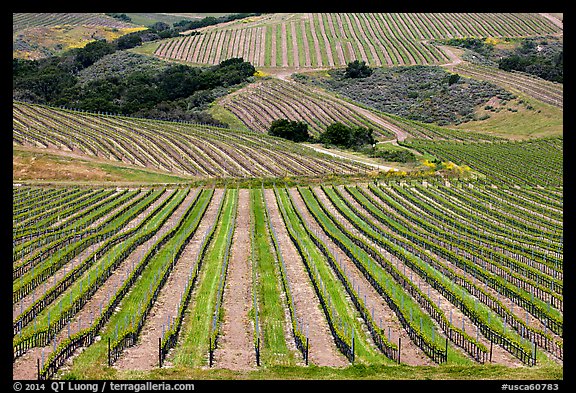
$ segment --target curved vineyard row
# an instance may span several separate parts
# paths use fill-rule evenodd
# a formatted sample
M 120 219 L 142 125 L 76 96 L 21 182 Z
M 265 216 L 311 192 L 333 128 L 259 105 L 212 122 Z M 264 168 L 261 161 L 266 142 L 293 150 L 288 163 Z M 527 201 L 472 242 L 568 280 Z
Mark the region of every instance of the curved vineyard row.
M 104 26 L 114 28 L 119 28 L 134 27 L 134 25 L 111 17 L 104 14 L 88 13 L 13 13 L 13 32 L 32 27 L 44 27 L 68 25 L 95 26 Z
M 273 16 L 264 16 L 252 22 L 233 23 L 223 27 L 204 28 L 200 36 L 172 38 L 161 42 L 155 52 L 156 56 L 199 64 L 217 64 L 228 58 L 241 57 L 258 67 L 341 67 L 354 60 L 364 60 L 371 66 L 422 64 L 440 64 L 450 60 L 446 54 L 429 41 L 436 39 L 459 37 L 507 37 L 534 36 L 559 33 L 561 29 L 540 14 L 511 14 L 407 13 L 398 14 L 372 13 L 307 13 L 303 14 L 288 14 L 280 18 Z
M 229 177 L 306 176 L 321 176 L 331 173 L 348 174 L 359 173 L 370 168 L 360 163 L 329 156 L 291 142 L 259 133 L 239 131 L 189 123 L 181 123 L 78 112 L 15 102 L 13 106 L 13 144 L 57 149 L 108 160 L 119 161 L 127 164 L 180 174 L 188 177 L 217 178 Z
M 248 127 L 254 130 L 266 133 L 270 127 L 271 122 L 278 119 L 286 118 L 293 121 L 305 122 L 314 136 L 325 131 L 327 126 L 336 122 L 340 122 L 352 127 L 361 127 L 372 128 L 376 134 L 388 139 L 394 134 L 377 122 L 360 113 L 356 113 L 343 102 L 337 98 L 321 91 L 298 83 L 273 79 L 268 79 L 241 90 L 220 100 L 219 103 L 235 115 Z
M 464 164 L 481 173 L 489 183 L 501 184 L 507 186 L 537 186 L 558 187 L 563 185 L 563 171 L 562 136 L 542 139 L 514 142 L 479 143 L 475 142 L 429 141 L 418 139 L 403 142 L 403 144 L 424 153 L 428 153 L 444 161 L 451 161 L 459 165 Z
M 256 359 L 264 365 L 341 364 L 339 359 L 362 364 L 502 363 L 531 365 L 563 358 L 562 249 L 552 255 L 545 250 L 557 250 L 554 234 L 562 232 L 562 220 L 554 210 L 562 198 L 552 189 L 501 189 L 415 184 L 410 186 L 394 184 L 229 190 L 204 188 L 121 190 L 108 210 L 109 223 L 85 227 L 96 232 L 74 243 L 72 249 L 84 249 L 74 263 L 55 268 L 33 294 L 14 303 L 14 375 L 35 378 L 36 361 L 40 360 L 42 377 L 53 377 L 72 354 L 77 354 L 68 369 L 89 376 L 111 363 L 121 370 L 158 368 L 158 357 L 135 363 L 142 354 L 161 350 L 161 363 L 186 367 L 220 366 L 231 353 L 229 324 L 232 318 L 245 319 L 246 348 L 242 368 L 255 368 Z M 56 192 L 54 188 L 14 187 L 14 203 L 23 211 L 36 205 L 39 195 Z M 233 308 L 229 296 L 247 284 L 244 309 Z M 554 232 L 534 237 L 532 225 L 541 218 Z M 38 274 L 39 266 L 22 272 L 13 282 L 28 281 Z M 246 258 L 245 279 L 235 271 L 241 258 Z M 324 342 L 332 360 L 322 360 L 319 343 Z M 309 304 L 320 306 L 317 313 L 302 314 Z M 65 254 L 55 253 L 54 265 L 66 261 Z M 325 332 L 313 331 L 321 318 Z M 312 297 L 302 298 L 302 287 L 308 288 Z M 60 206 L 66 206 L 66 189 L 61 194 Z M 518 211 L 520 200 L 534 201 Z M 500 198 L 497 208 L 491 208 L 495 194 Z M 545 221 L 554 215 L 558 222 Z
M 477 297 L 476 303 L 480 301 L 488 305 L 498 314 L 505 317 L 507 322 L 522 323 L 523 314 L 518 313 L 519 317 L 509 313 L 505 315 L 500 303 L 501 296 L 496 297 L 488 288 L 489 276 L 484 274 L 484 280 L 476 281 L 477 271 L 472 262 L 481 261 L 471 254 L 475 246 L 462 245 L 454 241 L 444 241 L 434 235 L 444 232 L 450 233 L 450 228 L 442 229 L 431 217 L 421 213 L 417 216 L 406 212 L 391 204 L 392 200 L 386 198 L 390 191 L 382 192 L 371 186 L 367 189 L 362 187 L 339 189 L 322 188 L 338 212 L 344 216 L 353 226 L 347 229 L 361 231 L 379 246 L 384 247 L 390 252 L 390 247 L 399 247 L 416 256 L 416 260 L 405 259 L 412 267 L 416 261 L 422 260 L 454 282 L 462 286 L 471 294 Z M 435 276 L 432 271 L 423 276 L 427 282 Z M 445 293 L 451 289 L 447 287 L 439 287 L 436 283 L 433 288 L 440 289 Z M 500 284 L 495 280 L 490 286 L 500 288 Z M 546 343 L 547 349 L 552 347 L 550 338 Z M 406 255 L 395 251 L 394 255 L 406 257 Z M 492 320 L 485 315 L 489 326 Z M 505 332 L 505 323 L 499 327 Z M 460 248 L 455 255 L 451 252 Z M 427 224 L 433 221 L 437 226 Z M 478 312 L 478 307 L 475 303 L 474 309 Z M 442 304 L 438 296 L 438 306 Z M 387 203 L 378 202 L 380 198 Z M 465 260 L 458 255 L 466 256 Z M 468 250 L 465 254 L 460 250 Z M 523 329 L 527 326 L 519 326 Z
M 511 72 L 505 71 L 491 66 L 468 63 L 461 63 L 453 68 L 454 71 L 466 76 L 477 79 L 489 81 L 508 89 L 513 89 L 518 90 L 538 100 L 558 107 L 563 108 L 563 84 L 548 81 L 532 75 L 515 71 Z

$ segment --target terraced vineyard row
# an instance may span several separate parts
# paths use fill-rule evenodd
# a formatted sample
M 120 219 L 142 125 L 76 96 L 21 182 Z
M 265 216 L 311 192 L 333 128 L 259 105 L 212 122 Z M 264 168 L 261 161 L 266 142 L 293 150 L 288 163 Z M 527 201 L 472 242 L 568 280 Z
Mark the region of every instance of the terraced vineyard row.
M 562 195 L 553 188 L 525 188 L 392 182 L 385 184 L 284 188 L 224 189 L 220 188 L 136 189 L 13 187 L 13 209 L 21 220 L 49 219 L 60 212 L 71 211 L 66 229 L 59 228 L 62 218 L 22 235 L 14 255 L 13 339 L 14 379 L 36 378 L 38 361 L 42 378 L 53 378 L 65 364 L 70 375 L 92 378 L 109 364 L 120 370 L 149 370 L 164 366 L 252 369 L 262 365 L 325 365 L 406 363 L 412 365 L 494 363 L 508 365 L 530 365 L 563 361 L 563 246 Z M 78 203 L 99 197 L 100 203 Z M 41 204 L 49 195 L 52 203 Z
M 171 39 L 162 41 L 155 52 L 155 56 L 199 64 L 216 64 L 231 57 L 241 57 L 258 67 L 301 67 L 306 68 L 329 67 L 341 67 L 354 60 L 363 60 L 371 66 L 422 64 L 445 64 L 449 59 L 445 53 L 429 41 L 436 39 L 459 37 L 512 37 L 541 35 L 558 33 L 562 30 L 540 14 L 447 13 L 307 13 L 303 14 L 269 15 L 252 22 L 240 22 L 221 27 L 203 29 L 202 34 Z
M 518 90 L 538 100 L 558 107 L 563 108 L 563 84 L 551 82 L 526 73 L 505 71 L 494 67 L 483 65 L 468 63 L 461 63 L 453 68 L 455 72 L 470 77 L 495 83 L 507 89 L 513 89 Z
M 326 155 L 288 141 L 254 132 L 247 132 L 189 123 L 181 123 L 79 112 L 13 102 L 13 144 L 55 149 L 78 154 L 191 177 L 214 178 L 235 178 L 299 176 L 321 176 L 332 173 L 349 174 L 362 172 L 370 168 L 363 164 Z
M 388 139 L 394 134 L 382 125 L 383 119 L 378 122 L 360 113 L 354 111 L 346 102 L 319 90 L 298 83 L 276 79 L 267 79 L 226 97 L 218 102 L 239 118 L 249 128 L 263 133 L 267 133 L 273 120 L 285 118 L 307 123 L 312 136 L 325 131 L 327 126 L 336 122 L 340 122 L 352 127 L 361 127 L 372 128 L 375 134 Z
M 103 14 L 89 13 L 13 13 L 13 32 L 32 27 L 45 27 L 69 25 L 96 26 L 105 26 L 115 28 L 121 28 L 134 27 L 133 24 L 127 23 Z
M 451 161 L 459 165 L 465 164 L 483 174 L 489 182 L 523 186 L 542 186 L 561 187 L 563 183 L 563 137 L 551 137 L 534 140 L 514 142 L 500 141 L 495 143 L 439 141 L 429 141 L 418 139 L 407 141 L 406 145 L 422 152 L 426 152 L 444 161 Z
M 432 123 L 425 123 L 414 120 L 407 119 L 393 114 L 378 112 L 381 116 L 389 122 L 403 129 L 408 133 L 408 137 L 425 140 L 441 140 L 465 142 L 484 142 L 505 141 L 505 139 L 496 136 L 478 132 L 463 130 L 457 130 L 439 126 Z
M 219 100 L 219 104 L 231 112 L 252 130 L 267 133 L 272 121 L 283 118 L 295 121 L 302 121 L 309 125 L 311 135 L 317 135 L 325 130 L 328 125 L 338 122 L 351 126 L 372 128 L 376 136 L 384 140 L 395 137 L 403 141 L 406 137 L 431 140 L 478 141 L 504 141 L 503 138 L 483 133 L 463 130 L 456 130 L 427 123 L 423 123 L 380 111 L 337 97 L 317 88 L 296 82 L 277 79 L 265 79 L 240 90 Z

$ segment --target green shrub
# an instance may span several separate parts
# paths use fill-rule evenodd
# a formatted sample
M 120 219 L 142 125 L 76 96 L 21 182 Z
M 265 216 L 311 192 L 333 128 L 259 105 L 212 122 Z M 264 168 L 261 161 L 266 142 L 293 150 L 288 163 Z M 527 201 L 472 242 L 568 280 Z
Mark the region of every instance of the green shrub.
M 372 157 L 380 158 L 386 161 L 407 163 L 408 162 L 416 162 L 416 156 L 411 151 L 405 150 L 378 150 L 373 153 Z
M 270 126 L 268 133 L 270 135 L 279 137 L 296 142 L 304 142 L 310 140 L 310 136 L 308 132 L 308 124 L 301 122 L 295 121 L 291 121 L 287 119 L 279 119 L 273 121 Z

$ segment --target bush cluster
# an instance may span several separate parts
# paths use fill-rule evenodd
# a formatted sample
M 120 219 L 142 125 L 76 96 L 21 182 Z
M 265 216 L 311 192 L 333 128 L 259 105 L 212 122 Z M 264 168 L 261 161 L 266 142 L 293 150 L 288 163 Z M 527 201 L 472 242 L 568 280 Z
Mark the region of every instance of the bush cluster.
M 367 145 L 372 145 L 376 142 L 371 128 L 357 127 L 349 127 L 339 122 L 337 122 L 328 126 L 325 131 L 318 136 L 318 142 L 328 145 L 333 145 L 344 148 L 361 148 Z
M 441 125 L 453 124 L 475 119 L 473 115 L 475 106 L 486 103 L 492 96 L 498 96 L 510 99 L 515 97 L 503 89 L 491 83 L 463 77 L 450 73 L 438 66 L 407 66 L 399 67 L 374 69 L 370 76 L 363 78 L 345 78 L 341 69 L 329 71 L 331 78 L 311 76 L 297 77 L 300 82 L 315 84 L 381 111 L 401 116 L 413 120 Z
M 501 57 L 498 63 L 498 67 L 503 70 L 508 71 L 519 71 L 528 73 L 550 81 L 563 83 L 563 51 L 562 46 L 554 45 L 549 45 L 546 40 L 538 42 L 532 39 L 525 39 L 509 56 Z
M 372 73 L 372 69 L 368 66 L 367 66 L 365 61 L 360 61 L 356 60 L 349 63 L 345 71 L 344 76 L 346 78 L 364 78 L 370 76 Z
M 380 158 L 386 161 L 406 163 L 411 162 L 415 162 L 416 158 L 415 154 L 410 151 L 406 150 L 376 150 L 372 155 L 372 157 Z
M 308 124 L 303 122 L 295 121 L 291 121 L 287 119 L 279 119 L 272 122 L 268 132 L 269 135 L 279 137 L 296 142 L 305 142 L 310 140 L 310 136 L 308 130 Z
M 180 64 L 163 63 L 146 57 L 119 51 L 113 44 L 102 41 L 95 41 L 82 48 L 69 51 L 63 56 L 36 60 L 13 59 L 13 98 L 34 103 L 68 107 L 90 111 L 117 113 L 152 118 L 189 120 L 222 125 L 204 111 L 211 102 L 228 91 L 232 87 L 249 81 L 256 69 L 252 65 L 241 58 L 232 58 L 210 67 L 192 67 Z
M 520 42 L 509 48 L 496 46 L 489 39 L 477 38 L 457 38 L 441 41 L 446 44 L 461 47 L 465 49 L 462 59 L 477 64 L 494 66 L 506 71 L 519 71 L 534 75 L 550 81 L 563 83 L 563 41 L 555 37 L 549 36 L 547 37 L 536 37 L 520 39 L 503 39 L 509 42 Z

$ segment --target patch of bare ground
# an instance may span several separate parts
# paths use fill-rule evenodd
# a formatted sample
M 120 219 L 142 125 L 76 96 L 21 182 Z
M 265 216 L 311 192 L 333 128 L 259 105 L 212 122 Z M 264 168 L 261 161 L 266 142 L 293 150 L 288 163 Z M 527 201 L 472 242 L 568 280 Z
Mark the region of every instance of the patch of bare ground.
M 224 320 L 221 326 L 222 333 L 218 340 L 218 347 L 215 353 L 215 367 L 236 370 L 250 370 L 256 368 L 256 359 L 253 344 L 253 324 L 248 314 L 252 306 L 252 270 L 250 258 L 250 201 L 248 189 L 240 189 L 239 194 L 237 220 L 232 242 L 230 258 L 223 297 Z
M 335 343 L 315 292 L 303 262 L 296 248 L 292 242 L 283 221 L 274 193 L 273 189 L 264 189 L 264 195 L 269 211 L 269 219 L 276 232 L 280 250 L 286 266 L 286 273 L 294 303 L 294 309 L 298 320 L 308 327 L 307 332 L 309 340 L 309 362 L 318 366 L 343 367 L 348 366 L 348 361 L 338 350 Z
M 170 171 L 161 170 L 148 164 L 144 166 L 111 159 L 106 157 L 89 155 L 77 149 L 72 151 L 50 144 L 46 147 L 31 146 L 29 143 L 24 146 L 15 146 L 15 150 L 36 153 L 40 153 L 39 157 L 33 157 L 30 158 L 13 155 L 13 179 L 61 179 L 77 181 L 87 180 L 92 182 L 97 181 L 122 181 L 121 177 L 101 169 L 91 164 L 110 164 L 120 168 L 135 169 L 140 170 L 144 169 L 149 172 L 154 173 L 165 174 Z M 71 158 L 68 162 L 61 158 Z M 43 157 L 44 153 L 48 157 Z
M 311 67 L 312 65 L 310 53 L 309 43 L 305 27 L 305 22 L 303 18 L 300 22 L 300 29 L 302 33 L 303 40 L 302 41 L 304 45 L 304 50 L 305 58 L 304 67 Z
M 98 168 L 82 163 L 77 163 L 72 161 L 65 163 L 43 158 L 26 158 L 17 156 L 13 156 L 13 166 L 12 171 L 14 179 L 54 179 L 77 180 L 87 180 L 108 181 L 119 180 L 120 178 L 110 174 Z M 64 150 L 53 151 L 56 155 L 77 156 L 77 154 L 65 152 Z M 81 156 L 81 158 L 86 158 L 86 156 Z
M 308 147 L 321 153 L 336 157 L 342 158 L 363 164 L 376 168 L 382 171 L 396 171 L 396 168 L 388 166 L 377 164 L 370 162 L 356 159 L 352 156 L 344 154 L 339 154 L 336 152 L 330 151 L 326 149 L 319 147 L 311 145 L 305 145 Z
M 45 347 L 36 347 L 31 349 L 13 362 L 13 379 L 37 379 L 37 360 L 42 358 L 46 359 L 59 344 L 69 336 L 86 327 L 99 315 L 101 307 L 109 300 L 111 295 L 119 288 L 139 261 L 155 242 L 169 230 L 174 227 L 186 210 L 196 193 L 192 190 L 171 216 L 164 224 L 155 235 L 139 246 L 125 259 L 120 264 L 106 281 L 87 302 L 80 312 L 77 313 L 70 321 L 67 328 L 63 328 L 50 343 Z M 81 348 L 74 352 L 81 352 Z
M 189 274 L 197 258 L 202 239 L 206 231 L 215 220 L 219 203 L 224 191 L 223 189 L 215 189 L 214 194 L 198 227 L 185 247 L 179 258 L 175 263 L 174 268 L 162 289 L 145 322 L 137 344 L 126 349 L 114 365 L 115 368 L 133 370 L 150 370 L 158 367 L 158 340 L 162 335 L 163 326 L 168 325 L 167 320 L 176 318 L 181 296 L 188 282 Z
M 448 47 L 449 46 L 441 45 L 436 46 L 442 51 L 449 57 L 450 61 L 449 63 L 442 64 L 443 67 L 446 67 L 452 70 L 454 66 L 459 65 L 457 64 L 463 63 L 462 62 L 461 58 L 457 55 L 455 53 L 453 49 Z
M 292 45 L 293 51 L 293 66 L 294 66 L 298 67 L 300 63 L 299 57 L 298 44 L 294 42 Z M 297 36 L 295 22 L 293 21 L 288 22 L 290 23 L 291 34 L 293 38 Z

